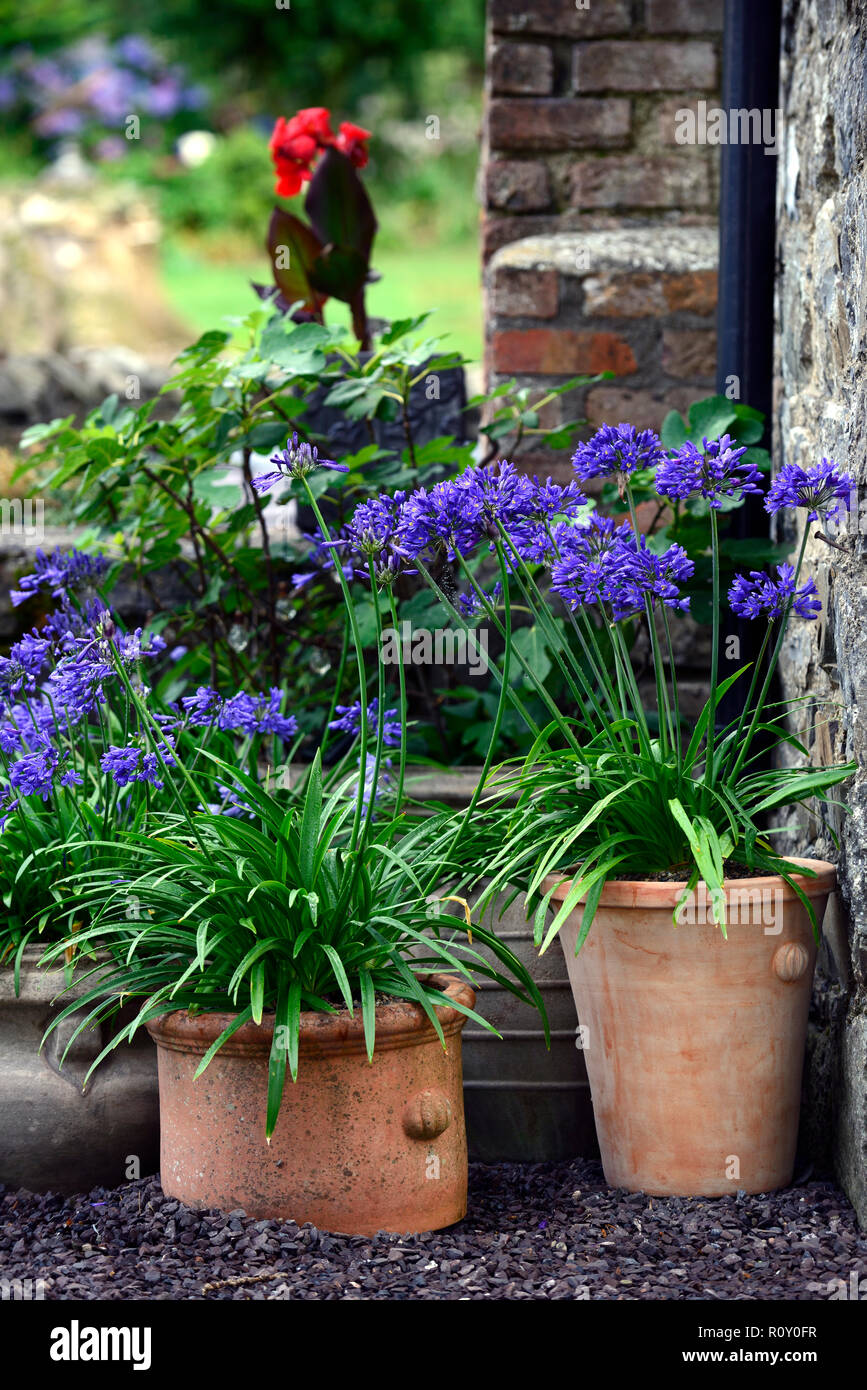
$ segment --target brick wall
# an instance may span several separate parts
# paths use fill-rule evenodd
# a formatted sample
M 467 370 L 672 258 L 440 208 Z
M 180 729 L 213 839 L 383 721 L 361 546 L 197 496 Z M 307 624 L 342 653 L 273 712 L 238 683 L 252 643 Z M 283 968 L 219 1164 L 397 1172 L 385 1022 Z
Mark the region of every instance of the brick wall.
M 590 0 L 584 9 L 572 0 L 489 0 L 487 76 L 483 158 L 483 260 L 486 267 L 486 374 L 493 383 L 511 376 L 539 388 L 575 374 L 612 371 L 619 380 L 554 404 L 552 424 L 585 412 L 593 424 L 629 418 L 637 424 L 658 426 L 665 411 L 712 392 L 715 372 L 716 238 L 719 152 L 713 145 L 678 145 L 676 112 L 702 102 L 718 105 L 724 0 Z

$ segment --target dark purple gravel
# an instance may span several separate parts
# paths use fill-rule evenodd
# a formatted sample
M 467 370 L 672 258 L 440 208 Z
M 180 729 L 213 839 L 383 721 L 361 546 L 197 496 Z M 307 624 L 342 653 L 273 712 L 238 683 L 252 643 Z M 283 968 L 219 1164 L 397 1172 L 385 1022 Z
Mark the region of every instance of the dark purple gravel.
M 830 1297 L 830 1280 L 867 1279 L 867 1241 L 845 1196 L 830 1182 L 810 1181 L 773 1195 L 716 1199 L 649 1198 L 607 1189 L 598 1163 L 582 1160 L 564 1164 L 472 1166 L 469 1218 L 453 1228 L 419 1236 L 341 1237 L 296 1224 L 194 1211 L 164 1197 L 155 1178 L 70 1198 L 19 1191 L 0 1194 L 0 1278 L 44 1279 L 46 1299 L 398 1300 L 525 1299 L 678 1300 L 822 1300 Z

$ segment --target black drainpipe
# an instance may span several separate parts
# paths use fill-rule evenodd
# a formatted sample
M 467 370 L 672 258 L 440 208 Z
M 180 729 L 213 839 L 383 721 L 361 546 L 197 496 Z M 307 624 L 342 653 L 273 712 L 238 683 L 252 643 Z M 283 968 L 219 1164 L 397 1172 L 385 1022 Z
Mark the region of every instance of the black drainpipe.
M 762 143 L 724 144 L 721 149 L 717 388 L 724 395 L 732 375 L 739 378 L 739 399 L 766 415 L 764 447 L 770 448 L 773 368 L 773 289 L 774 285 L 776 181 L 779 157 L 766 152 Z M 782 19 L 781 0 L 726 0 L 723 46 L 722 109 L 776 111 L 779 100 L 779 63 Z M 735 669 L 724 657 L 726 636 L 736 634 L 740 640 L 741 665 L 756 657 L 760 625 L 735 618 L 723 597 L 721 677 Z M 744 507 L 733 513 L 729 536 L 745 539 L 769 534 L 769 519 L 760 498 L 749 497 Z M 718 719 L 723 724 L 738 716 L 743 699 L 739 681 L 719 706 Z M 774 117 L 774 136 L 781 136 Z

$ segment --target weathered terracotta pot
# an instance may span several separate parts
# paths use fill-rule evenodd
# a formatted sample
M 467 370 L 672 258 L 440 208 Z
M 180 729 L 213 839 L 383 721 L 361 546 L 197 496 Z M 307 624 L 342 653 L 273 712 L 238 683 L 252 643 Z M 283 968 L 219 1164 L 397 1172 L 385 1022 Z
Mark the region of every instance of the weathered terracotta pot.
M 376 1044 L 372 1063 L 368 1063 L 360 1015 L 302 1012 L 298 1081 L 286 1081 L 282 1107 L 270 1145 L 265 1140 L 267 1075 L 274 1020 L 244 1025 L 223 1046 L 197 1081 L 193 1077 L 202 1056 L 230 1021 L 231 1015 L 168 1013 L 147 1025 L 159 1048 L 161 1179 L 164 1192 L 196 1208 L 243 1209 L 251 1216 L 310 1222 L 322 1229 L 349 1234 L 414 1233 L 444 1227 L 459 1221 L 466 1214 L 467 1156 L 461 1077 L 461 1029 L 466 1017 L 455 1009 L 436 1006 L 448 1047 L 446 1053 L 419 1005 L 399 1000 L 377 1007 Z M 439 988 L 462 1004 L 473 1007 L 475 992 L 448 976 L 433 976 Z
M 675 927 L 671 917 L 685 884 L 648 881 L 608 882 L 592 926 L 576 958 L 575 950 L 582 909 L 571 914 L 560 935 L 585 1040 L 585 1053 L 605 1177 L 610 1186 L 654 1194 L 719 1196 L 742 1190 L 752 1193 L 774 1190 L 791 1182 L 795 1157 L 806 1028 L 816 947 L 807 912 L 793 890 L 779 877 L 727 880 L 727 940 L 713 923 L 709 897 L 697 894 Z M 795 860 L 815 870 L 818 878 L 798 880 L 821 922 L 827 897 L 835 882 L 835 866 L 823 861 Z M 553 895 L 562 902 L 570 886 L 564 880 Z

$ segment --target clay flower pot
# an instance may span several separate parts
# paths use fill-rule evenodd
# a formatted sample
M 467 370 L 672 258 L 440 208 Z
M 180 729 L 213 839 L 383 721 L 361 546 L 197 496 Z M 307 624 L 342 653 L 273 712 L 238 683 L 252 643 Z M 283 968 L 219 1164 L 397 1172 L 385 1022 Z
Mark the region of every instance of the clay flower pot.
M 606 883 L 594 922 L 576 958 L 575 949 L 582 909 L 570 915 L 560 934 L 583 1035 L 596 1124 L 606 1181 L 614 1187 L 653 1194 L 720 1196 L 738 1191 L 766 1192 L 790 1183 L 794 1167 L 807 1019 L 816 948 L 808 914 L 792 889 L 779 877 L 726 880 L 727 940 L 713 923 L 710 900 L 698 890 L 675 927 L 671 917 L 685 884 L 650 881 L 618 881 Z M 815 870 L 816 879 L 798 878 L 821 923 L 827 897 L 835 885 L 835 866 L 823 861 L 794 860 Z M 553 895 L 562 902 L 570 886 L 564 880 Z
M 373 1062 L 367 1060 L 360 1014 L 302 1012 L 298 1081 L 286 1080 L 283 1103 L 270 1145 L 265 1140 L 267 1073 L 274 1021 L 243 1025 L 220 1050 L 197 1080 L 192 1079 L 203 1055 L 231 1020 L 231 1015 L 170 1013 L 146 1025 L 158 1045 L 161 1137 L 161 1183 L 166 1194 L 196 1208 L 242 1209 L 256 1218 L 284 1218 L 347 1234 L 415 1233 L 452 1225 L 466 1214 L 467 1154 L 463 1107 L 460 1032 L 466 1017 L 455 1009 L 436 1006 L 447 1044 L 446 1053 L 420 1006 L 404 1000 L 378 1006 Z M 450 997 L 471 1008 L 476 998 L 472 989 L 449 976 L 431 978 Z

